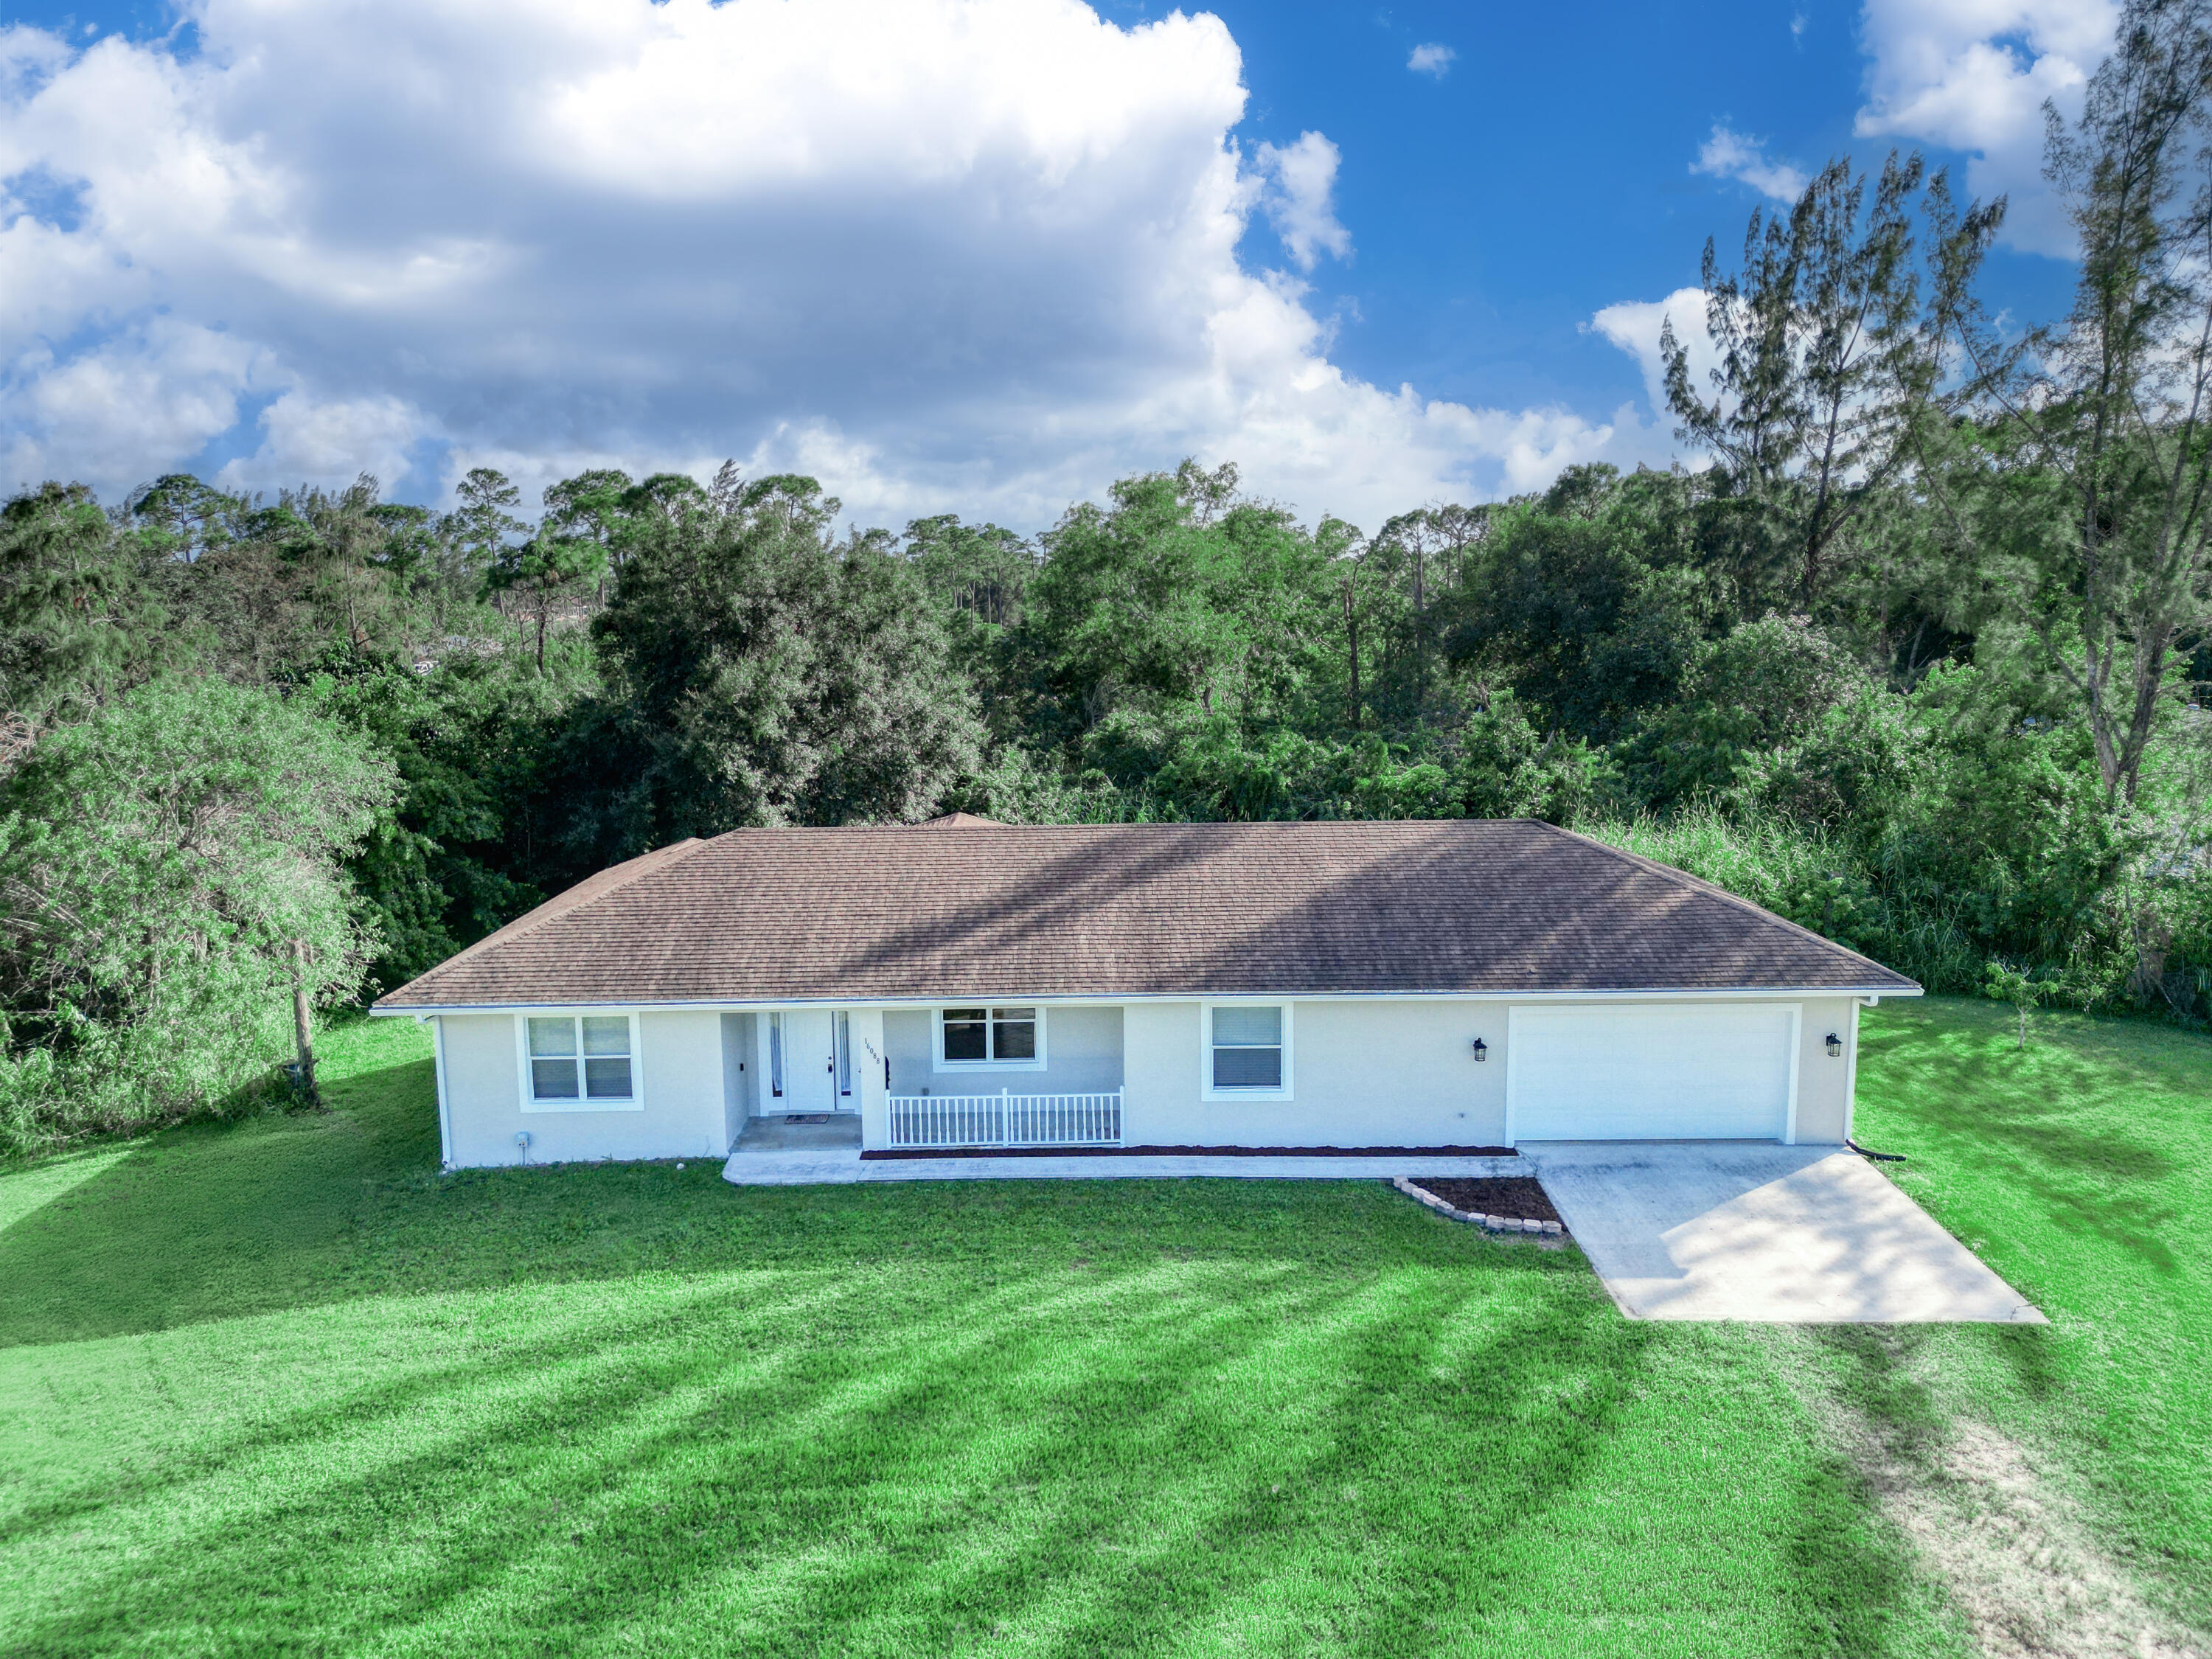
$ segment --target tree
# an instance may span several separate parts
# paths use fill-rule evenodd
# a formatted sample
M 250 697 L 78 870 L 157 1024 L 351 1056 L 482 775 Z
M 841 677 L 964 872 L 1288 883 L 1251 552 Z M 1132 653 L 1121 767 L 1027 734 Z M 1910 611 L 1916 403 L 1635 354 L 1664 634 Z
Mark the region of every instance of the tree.
M 633 545 L 651 526 L 668 522 L 687 512 L 713 506 L 713 495 L 686 474 L 662 472 L 634 483 L 627 473 L 613 469 L 596 469 L 551 485 L 544 492 L 544 512 L 540 533 L 549 531 L 566 540 L 588 542 L 599 548 L 606 573 L 619 573 Z
M 2047 983 L 2033 981 L 2028 975 L 1999 960 L 1993 959 L 1987 964 L 1984 994 L 1991 1000 L 2012 1005 L 2017 1014 L 2016 1050 L 2025 1050 L 2030 1017 L 2033 1010 L 2055 988 Z
M 278 506 L 298 527 L 282 550 L 307 574 L 311 601 L 331 620 L 343 613 L 344 644 L 349 651 L 380 650 L 407 643 L 406 572 L 391 564 L 395 532 L 404 538 L 410 516 L 404 507 L 396 512 L 380 501 L 380 486 L 375 476 L 364 471 L 344 490 L 330 491 L 311 487 L 281 494 Z
M 456 652 L 422 672 L 412 663 L 373 660 L 334 680 L 316 699 L 317 711 L 349 728 L 396 763 L 401 788 L 392 813 L 379 818 L 345 867 L 380 941 L 368 971 L 368 985 L 379 992 L 413 977 L 537 904 L 570 872 L 552 864 L 543 826 L 556 814 L 543 780 L 559 757 L 569 710 L 597 685 L 586 651 L 557 652 L 546 672 L 535 672 L 513 655 Z
M 570 540 L 591 542 L 601 550 L 605 569 L 618 569 L 628 540 L 629 523 L 623 496 L 634 488 L 629 474 L 617 469 L 593 469 L 549 486 L 543 491 L 540 532 Z
M 532 526 L 512 514 L 520 502 L 520 491 L 501 472 L 489 467 L 472 468 L 456 486 L 456 507 L 443 519 L 441 528 L 447 550 L 445 574 L 450 591 L 474 598 L 483 587 L 502 550 L 515 538 L 529 535 Z
M 1711 400 L 1692 384 L 1687 350 L 1667 319 L 1660 338 L 1669 406 L 1680 422 L 1676 436 L 1713 452 L 1726 480 L 1711 515 L 1725 520 L 1741 561 L 1808 615 L 1820 609 L 1853 526 L 1913 464 L 1924 430 L 1978 403 L 2012 374 L 2017 354 L 1995 346 L 1978 313 L 1972 289 L 1985 252 L 2004 220 L 2005 200 L 1954 210 L 1945 173 L 1925 181 L 1922 159 L 1891 155 L 1867 197 L 1868 180 L 1839 159 L 1814 178 L 1786 219 L 1754 211 L 1747 231 L 1741 271 L 1723 274 L 1710 240 L 1703 258 L 1706 335 L 1719 362 L 1710 372 Z M 1930 236 L 1925 294 L 1914 264 L 1916 197 Z
M 913 562 L 927 589 L 943 609 L 974 617 L 979 622 L 1002 629 L 1020 623 L 1029 586 L 1038 568 L 1037 551 L 1024 538 L 995 525 L 964 526 L 955 514 L 909 521 L 903 536 L 903 556 Z
M 156 584 L 147 580 L 140 551 L 119 538 L 88 489 L 49 483 L 35 491 L 22 492 L 0 507 L 0 773 L 48 726 L 82 717 L 181 654 L 187 646 L 171 625 Z
M 1534 507 L 1521 507 L 1493 517 L 1487 537 L 1443 606 L 1443 650 L 1463 672 L 1490 671 L 1506 678 L 1553 729 L 1599 741 L 1618 736 L 1638 708 L 1669 696 L 1697 636 L 1694 623 L 1676 592 L 1678 584 L 1647 568 L 1612 525 L 1578 516 L 1554 517 Z
M 1668 809 L 1698 797 L 1721 799 L 1741 782 L 1782 768 L 1839 712 L 1856 708 L 1875 688 L 1862 664 L 1822 630 L 1800 621 L 1771 617 L 1738 626 L 1722 640 L 1700 643 L 1684 663 L 1679 694 L 1648 712 L 1625 752 L 1635 761 L 1646 799 Z
M 2196 143 L 2212 123 L 2212 6 L 2204 0 L 2133 0 L 2122 15 L 2115 51 L 2093 78 L 2081 118 L 2071 134 L 2051 115 L 2046 172 L 2066 195 L 2082 252 L 2075 301 L 2034 402 L 2001 436 L 1995 451 L 2006 475 L 1984 493 L 1980 538 L 1989 566 L 2004 580 L 2013 611 L 2077 700 L 2091 732 L 2109 803 L 2116 808 L 2136 802 L 2146 753 L 2161 720 L 2183 702 L 2182 657 L 2212 629 L 2212 184 L 2204 184 Z
M 673 520 L 693 510 L 712 506 L 713 495 L 688 474 L 664 472 L 653 474 L 623 492 L 618 506 L 624 519 L 632 522 Z M 623 542 L 618 536 L 611 550 L 617 568 L 621 563 Z
M 190 474 L 165 474 L 128 501 L 125 515 L 142 533 L 149 547 L 166 556 L 188 564 L 210 550 L 224 546 L 239 538 L 241 520 L 252 509 L 246 497 L 222 490 Z
M 0 787 L 0 1139 L 21 1146 L 77 1130 L 119 1127 L 214 1109 L 290 1048 L 296 959 L 304 954 L 313 998 L 325 1003 L 350 996 L 372 945 L 340 866 L 389 807 L 395 786 L 390 762 L 313 710 L 311 702 L 204 678 L 151 681 L 48 738 Z
M 1430 711 L 1431 663 L 1440 656 L 1436 598 L 1458 586 L 1467 550 L 1480 540 L 1489 526 L 1489 508 L 1442 505 L 1397 515 L 1386 521 L 1359 556 L 1360 586 L 1369 596 L 1372 696 L 1382 708 L 1418 726 Z
M 439 625 L 423 602 L 437 603 L 441 546 L 428 514 L 421 507 L 380 501 L 378 480 L 365 473 L 342 491 L 310 488 L 283 491 L 275 501 L 229 496 L 220 508 L 189 479 L 167 479 L 131 508 L 129 517 L 146 574 L 175 621 L 196 635 L 194 653 L 204 665 L 253 682 L 279 680 L 370 657 L 412 653 Z M 182 501 L 202 516 L 184 530 Z
M 536 623 L 536 666 L 544 671 L 546 635 L 553 616 L 606 574 L 608 564 L 605 546 L 588 535 L 565 535 L 543 528 L 526 543 L 501 544 L 495 552 L 485 579 L 486 592 L 518 594 L 525 617 Z
M 1029 591 L 1040 567 L 1039 551 L 1029 540 L 994 524 L 966 525 L 952 514 L 909 522 L 899 553 L 913 568 L 945 625 L 951 666 L 974 686 L 994 740 L 1017 741 L 1033 704 L 1034 663 L 1025 660 L 1018 632 L 1028 612 Z
M 723 514 L 701 505 L 681 511 L 640 538 L 592 633 L 614 683 L 599 736 L 635 757 L 594 779 L 592 812 L 580 831 L 603 854 L 620 855 L 682 834 L 713 835 L 742 824 L 910 821 L 931 815 L 947 790 L 979 763 L 977 722 L 969 689 L 949 667 L 944 629 L 910 567 L 868 538 L 838 543 L 830 528 L 839 506 L 811 479 L 781 476 L 747 485 Z
M 371 551 L 372 561 L 397 579 L 404 592 L 441 585 L 445 546 L 438 533 L 435 515 L 426 506 L 378 501 L 368 508 L 367 516 L 380 535 Z
M 1124 706 L 1146 717 L 1188 703 L 1245 721 L 1277 720 L 1323 699 L 1338 707 L 1336 651 L 1341 634 L 1338 560 L 1358 539 L 1352 526 L 1328 519 L 1310 532 L 1274 505 L 1234 499 L 1234 467 L 1206 471 L 1188 462 L 1176 474 L 1153 473 L 1115 483 L 1108 508 L 1079 503 L 1045 538 L 1048 558 L 1030 590 L 1032 606 L 1024 629 L 1028 647 L 1043 659 L 1060 737 L 1076 739 Z

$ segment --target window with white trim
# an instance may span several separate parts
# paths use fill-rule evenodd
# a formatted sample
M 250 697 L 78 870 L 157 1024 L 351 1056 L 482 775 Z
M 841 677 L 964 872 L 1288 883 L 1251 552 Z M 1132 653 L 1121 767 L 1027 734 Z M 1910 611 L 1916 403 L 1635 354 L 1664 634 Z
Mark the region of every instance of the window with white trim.
M 939 1068 L 990 1067 L 1003 1069 L 1042 1069 L 1044 1066 L 1044 1010 L 1034 1005 L 992 1006 L 982 1005 L 945 1008 L 939 1011 L 938 1059 Z
M 1206 1091 L 1210 1094 L 1266 1096 L 1287 1094 L 1289 1088 L 1288 1009 L 1284 1005 L 1223 1005 L 1206 1008 Z
M 785 1092 L 784 1085 L 785 1077 L 782 1015 L 779 1012 L 771 1012 L 768 1018 L 768 1038 L 769 1058 L 769 1073 L 772 1097 L 781 1098 Z
M 627 1106 L 636 1102 L 633 1020 L 629 1015 L 532 1015 L 526 1018 L 526 1066 L 530 1104 L 588 1110 L 597 1105 Z

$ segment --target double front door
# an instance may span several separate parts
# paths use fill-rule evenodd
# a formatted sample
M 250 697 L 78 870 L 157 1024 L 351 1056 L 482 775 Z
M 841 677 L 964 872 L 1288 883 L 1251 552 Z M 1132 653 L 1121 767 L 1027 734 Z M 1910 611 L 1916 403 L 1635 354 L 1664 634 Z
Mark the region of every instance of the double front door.
M 857 1111 L 852 1060 L 849 1015 L 842 1010 L 799 1009 L 771 1012 L 764 1018 L 766 1052 L 763 1068 L 770 1087 L 763 1111 L 770 1115 Z

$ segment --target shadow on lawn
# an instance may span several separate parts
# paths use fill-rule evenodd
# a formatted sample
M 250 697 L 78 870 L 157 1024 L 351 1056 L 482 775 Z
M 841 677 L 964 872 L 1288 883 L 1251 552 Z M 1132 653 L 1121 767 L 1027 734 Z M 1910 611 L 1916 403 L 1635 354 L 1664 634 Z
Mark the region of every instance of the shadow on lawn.
M 1413 1654 L 1449 1644 L 1556 1563 L 1547 1520 L 1593 1474 L 1670 1343 L 1725 1340 L 1619 1319 L 1577 1255 L 1481 1239 L 1369 1183 L 1097 1182 L 736 1190 L 708 1163 L 434 1176 L 425 1066 L 409 1063 L 334 1085 L 336 1114 L 164 1135 L 0 1233 L 6 1341 L 54 1341 L 390 1297 L 319 1340 L 385 1345 L 392 1366 L 187 1442 L 150 1467 L 22 1507 L 0 1529 L 0 1549 L 37 1553 L 82 1532 L 129 1544 L 90 1555 L 68 1607 L 15 1626 L 24 1653 L 193 1644 L 216 1629 L 236 1649 L 308 1651 L 408 1635 L 431 1650 L 471 1630 L 502 1650 L 562 1650 L 631 1634 L 641 1650 L 816 1653 L 828 1632 L 860 1651 L 945 1652 L 1028 1633 L 1030 1649 L 1071 1656 L 1170 1647 L 1211 1626 L 1251 1631 L 1258 1649 Z M 1811 1477 L 1790 1551 L 1801 1651 L 1883 1653 L 1902 1571 L 1845 1470 Z M 570 1299 L 447 1303 L 424 1295 L 576 1283 L 609 1287 Z
M 1029 1631 L 1045 1650 L 1073 1655 L 1160 1645 L 1223 1618 L 1325 1621 L 1307 1647 L 1413 1652 L 1494 1591 L 1517 1540 L 1538 1548 L 1547 1504 L 1580 1478 L 1622 1403 L 1644 1383 L 1639 1356 L 1651 1336 L 1589 1296 L 1546 1297 L 1485 1324 L 1486 1338 L 1436 1376 L 1439 1333 L 1496 1288 L 1446 1274 L 1276 1274 L 1256 1290 L 1247 1267 L 1153 1262 L 1094 1289 L 1031 1270 L 982 1288 L 972 1270 L 920 1277 L 868 1336 L 853 1340 L 817 1280 L 782 1298 L 727 1285 L 647 1297 L 591 1322 L 304 1407 L 164 1468 L 119 1501 L 200 1516 L 200 1527 L 118 1557 L 66 1613 L 29 1632 L 21 1651 L 90 1652 L 129 1634 L 155 1645 L 177 1620 L 271 1650 L 414 1631 L 501 1630 L 505 1649 L 558 1648 L 630 1631 L 654 1651 L 696 1641 L 762 1653 L 814 1652 L 826 1631 L 876 1652 L 941 1651 L 994 1632 Z M 1316 1550 L 1372 1569 L 1328 1605 L 1285 1607 L 1274 1589 L 1299 1586 Z M 118 1495 L 92 1495 L 17 1516 L 0 1544 L 70 1532 Z M 1565 1365 L 1600 1379 L 1572 1412 L 1532 1413 L 1528 1391 Z M 1336 1355 L 1289 1400 L 1267 1381 L 1316 1336 Z M 316 1472 L 276 1500 L 234 1489 L 257 1465 Z M 472 1516 L 487 1486 L 497 1490 L 498 1525 Z M 763 1366 L 770 1340 L 800 1350 Z M 836 1328 L 808 1346 L 808 1317 Z M 359 1455 L 412 1439 L 407 1455 Z
M 2042 1044 L 2020 1054 L 2000 1029 L 1953 1033 L 1905 1051 L 1885 1046 L 1879 1053 L 1881 1091 L 1921 1133 L 1952 1152 L 2002 1168 L 2008 1182 L 2041 1200 L 2062 1225 L 2095 1235 L 2168 1276 L 2180 1271 L 2171 1249 L 2156 1234 L 2174 1219 L 2172 1206 L 2152 1194 L 2181 1167 L 2170 1152 L 2114 1129 L 2112 1057 Z M 1903 1148 L 1925 1162 L 1929 1146 Z M 1971 1113 L 1971 1121 L 1951 1122 L 1953 1110 Z
M 2094 1133 L 2081 1127 L 2083 1105 L 2111 1092 L 2114 1080 L 2110 1060 L 2044 1045 L 2021 1054 L 1997 1034 L 1960 1034 L 1911 1054 L 1885 1053 L 1881 1055 L 1885 1094 L 1942 1085 L 1947 1099 L 1971 1098 L 1985 1122 L 1996 1116 L 2006 1139 L 2052 1170 L 2075 1170 L 2121 1180 L 2157 1181 L 2173 1174 L 2176 1163 L 2165 1151 L 2100 1128 Z
M 1596 1297 L 1553 1296 L 1492 1311 L 1462 1275 L 1285 1277 L 1233 1304 L 1201 1267 L 1161 1263 L 1097 1291 L 1033 1273 L 981 1291 L 969 1274 L 920 1286 L 867 1341 L 834 1340 L 763 1368 L 760 1344 L 821 1307 L 818 1297 L 696 1286 L 501 1351 L 429 1367 L 402 1386 L 352 1389 L 162 1471 L 120 1501 L 198 1520 L 113 1557 L 64 1612 L 20 1630 L 23 1653 L 160 1646 L 215 1627 L 237 1648 L 312 1650 L 375 1638 L 432 1649 L 468 1630 L 491 1651 L 556 1651 L 629 1637 L 644 1651 L 821 1652 L 933 1653 L 1007 1644 L 1066 1656 L 1165 1649 L 1249 1629 L 1261 1650 L 1412 1655 L 1456 1645 L 1558 1547 L 1547 1525 L 1559 1500 L 1587 1480 L 1651 1374 L 1657 1328 L 1623 1322 Z M 1881 1654 L 1901 1567 L 1872 1544 L 1859 1491 L 1825 1474 L 1811 1486 L 1799 1540 L 1801 1652 Z M 1265 1382 L 1315 1335 L 1340 1356 L 1287 1401 Z M 0 1545 L 82 1528 L 93 1505 L 54 1505 L 0 1528 Z M 315 1471 L 276 1498 L 251 1489 L 256 1467 Z M 1484 1332 L 1439 1371 L 1441 1332 L 1474 1316 Z M 1571 1401 L 1546 1392 L 1566 1371 L 1589 1379 Z
M 23 1215 L 0 1234 L 0 1281 L 12 1287 L 0 1314 L 0 1346 L 129 1334 L 327 1300 L 368 1289 L 346 1286 L 348 1259 L 366 1217 L 391 1206 L 403 1187 L 424 1187 L 437 1162 L 434 1121 L 428 1140 L 402 1106 L 429 1083 L 428 1065 L 409 1064 L 340 1083 L 327 1091 L 342 1109 L 188 1125 L 115 1150 L 98 1173 Z M 356 1099 L 371 1109 L 343 1109 Z
M 1829 1659 L 1876 1659 L 1882 1655 L 1925 1652 L 1923 1627 L 1905 1611 L 1929 1593 L 1910 1548 L 1882 1515 L 1871 1482 L 1846 1456 L 1826 1451 L 1804 1484 L 1798 1525 L 1789 1541 L 1789 1556 L 1798 1594 L 1792 1654 Z
M 1517 1581 L 1555 1565 L 1550 1517 L 1607 1450 L 1665 1334 L 1576 1294 L 1486 1310 L 1463 1275 L 1285 1277 L 1231 1304 L 1200 1268 L 1161 1263 L 1094 1291 L 1036 1273 L 981 1291 L 969 1274 L 919 1286 L 867 1341 L 836 1339 L 764 1367 L 761 1345 L 806 1317 L 842 1314 L 812 1294 L 692 1287 L 499 1351 L 428 1366 L 401 1385 L 351 1389 L 173 1464 L 127 1493 L 40 1509 L 0 1528 L 0 1547 L 82 1529 L 106 1502 L 198 1518 L 109 1558 L 64 1612 L 18 1629 L 25 1654 L 159 1647 L 213 1626 L 241 1649 L 319 1650 L 376 1638 L 432 1649 L 470 1630 L 488 1651 L 563 1650 L 629 1635 L 644 1650 L 815 1654 L 830 1632 L 842 1651 L 928 1654 L 1008 1644 L 1067 1656 L 1164 1649 L 1245 1630 L 1259 1650 L 1400 1655 L 1446 1649 L 1514 1601 Z M 1905 1567 L 1869 1521 L 1863 1487 L 1828 1470 L 1811 1481 L 1790 1557 L 1800 1577 L 1796 1652 L 1884 1654 Z M 1288 1401 L 1266 1386 L 1300 1339 L 1322 1337 L 1338 1357 Z M 1440 1332 L 1479 1316 L 1483 1339 L 1440 1361 Z M 271 1498 L 253 1486 L 261 1468 L 315 1471 Z M 1587 1379 L 1571 1400 L 1546 1392 L 1565 1373 Z

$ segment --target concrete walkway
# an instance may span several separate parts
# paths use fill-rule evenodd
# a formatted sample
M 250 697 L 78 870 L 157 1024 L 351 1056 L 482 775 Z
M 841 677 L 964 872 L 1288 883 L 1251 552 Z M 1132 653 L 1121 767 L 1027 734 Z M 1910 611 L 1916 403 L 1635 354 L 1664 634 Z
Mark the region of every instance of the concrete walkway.
M 856 1149 L 750 1149 L 742 1144 L 725 1164 L 724 1179 L 738 1185 L 792 1185 L 887 1182 L 1063 1179 L 1211 1178 L 1356 1180 L 1382 1181 L 1417 1174 L 1469 1177 L 1534 1174 L 1526 1159 L 1513 1158 L 1387 1156 L 1309 1157 L 1181 1155 L 1162 1156 L 970 1157 L 944 1158 L 860 1158 Z
M 1586 1143 L 1524 1143 L 1522 1150 L 1623 1314 L 1638 1319 L 1799 1322 L 2044 1322 L 2044 1316 L 1867 1161 L 1836 1148 L 1747 1142 Z

